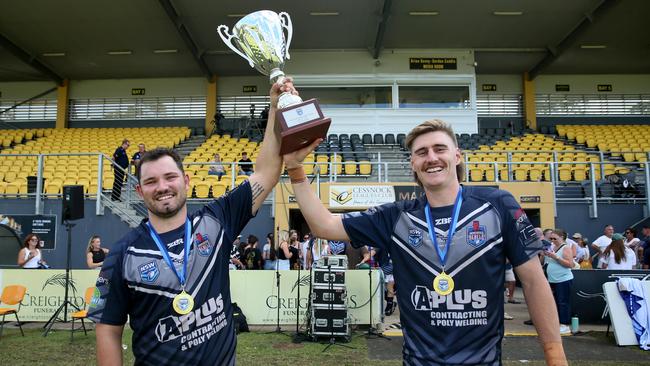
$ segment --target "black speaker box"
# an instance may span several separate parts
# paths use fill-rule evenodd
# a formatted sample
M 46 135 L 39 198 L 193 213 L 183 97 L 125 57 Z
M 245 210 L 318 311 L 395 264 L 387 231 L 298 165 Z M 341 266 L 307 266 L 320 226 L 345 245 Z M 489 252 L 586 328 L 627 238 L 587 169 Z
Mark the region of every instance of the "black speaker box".
M 84 189 L 82 185 L 71 185 L 67 186 L 63 186 L 63 191 L 62 214 L 63 220 L 75 220 L 80 219 L 84 217 Z

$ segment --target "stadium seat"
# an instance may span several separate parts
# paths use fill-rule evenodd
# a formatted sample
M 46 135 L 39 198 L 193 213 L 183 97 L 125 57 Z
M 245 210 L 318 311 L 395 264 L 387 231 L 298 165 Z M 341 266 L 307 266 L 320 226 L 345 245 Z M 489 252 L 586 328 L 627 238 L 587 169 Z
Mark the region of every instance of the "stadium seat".
M 194 186 L 194 192 L 196 197 L 199 198 L 209 198 L 210 186 L 207 182 L 197 182 Z
M 229 186 L 229 182 L 216 182 L 211 185 L 212 191 L 212 195 L 215 199 L 225 194 Z
M 5 286 L 0 297 L 0 305 L 8 305 L 12 307 L 4 307 L 0 308 L 0 315 L 2 315 L 2 320 L 0 323 L 0 337 L 2 334 L 6 315 L 13 314 L 15 315 L 17 323 L 21 331 L 22 336 L 24 337 L 24 333 L 22 328 L 22 324 L 19 319 L 18 315 L 25 295 L 27 290 L 26 287 L 19 285 L 9 285 Z
M 384 144 L 384 139 L 382 134 L 374 134 L 373 137 L 373 143 L 377 145 L 380 145 Z
M 75 331 L 75 327 L 74 326 L 75 320 L 81 320 L 83 332 L 87 337 L 87 331 L 85 325 L 84 319 L 87 319 L 88 310 L 87 310 L 92 300 L 93 294 L 94 296 L 95 286 L 91 287 L 88 287 L 85 292 L 84 296 L 85 304 L 85 308 L 81 310 L 71 313 L 71 341 L 73 341 L 73 335 Z
M 362 175 L 370 175 L 372 171 L 372 166 L 369 161 L 360 161 L 359 164 L 359 174 Z

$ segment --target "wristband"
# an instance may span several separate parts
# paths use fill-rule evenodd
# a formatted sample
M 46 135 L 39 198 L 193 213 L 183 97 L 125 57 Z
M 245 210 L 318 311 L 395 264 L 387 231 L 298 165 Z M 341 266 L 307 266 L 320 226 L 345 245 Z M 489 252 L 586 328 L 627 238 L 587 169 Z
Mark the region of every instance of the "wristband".
M 548 342 L 543 344 L 544 353 L 545 357 L 546 365 L 551 366 L 563 366 L 568 365 L 564 351 L 563 346 L 561 342 Z
M 290 178 L 291 183 L 294 184 L 298 184 L 306 181 L 308 179 L 307 178 L 302 165 L 299 165 L 299 166 L 292 168 L 287 169 L 288 174 Z

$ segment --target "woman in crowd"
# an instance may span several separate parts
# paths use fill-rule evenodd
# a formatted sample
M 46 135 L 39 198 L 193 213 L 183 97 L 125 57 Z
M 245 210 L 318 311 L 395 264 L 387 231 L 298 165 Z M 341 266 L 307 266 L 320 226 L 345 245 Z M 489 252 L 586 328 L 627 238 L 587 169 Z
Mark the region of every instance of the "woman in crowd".
M 39 237 L 31 232 L 25 239 L 23 245 L 25 246 L 18 252 L 17 264 L 23 268 L 28 269 L 44 268 L 48 268 L 46 262 L 42 259 L 42 255 L 39 246 Z
M 300 242 L 296 239 L 298 238 L 291 238 L 290 236 L 290 240 L 289 251 L 291 252 L 290 263 L 290 268 L 293 270 L 297 270 L 301 264 L 300 262 L 301 256 L 300 249 Z
M 267 233 L 267 242 L 263 248 L 262 255 L 264 262 L 264 269 L 270 270 L 271 269 L 275 269 L 277 258 L 276 249 L 275 249 L 273 233 Z
M 575 261 L 579 264 L 581 269 L 592 269 L 592 267 L 590 255 L 586 240 L 580 233 L 573 233 L 572 239 L 578 244 L 577 247 Z
M 612 241 L 609 246 L 607 246 L 603 253 L 605 260 L 602 269 L 621 269 L 626 270 L 633 269 L 636 264 L 636 255 L 632 249 L 625 247 L 624 242 L 624 236 L 616 232 L 612 237 Z
M 221 161 L 220 156 L 217 152 L 214 156 L 214 165 L 211 165 L 208 172 L 209 175 L 214 175 L 218 176 L 219 180 L 221 180 L 222 176 L 225 175 L 225 168 L 222 162 Z
M 87 264 L 88 268 L 92 269 L 99 268 L 103 265 L 104 260 L 109 251 L 108 249 L 101 247 L 101 238 L 97 235 L 93 235 L 90 239 L 88 243 L 87 251 L 86 256 Z
M 276 248 L 278 256 L 277 264 L 277 269 L 282 270 L 290 270 L 290 260 L 293 256 L 293 254 L 288 247 L 290 247 L 288 242 L 289 238 L 289 234 L 286 230 L 281 230 L 278 234 L 278 240 L 279 244 Z
M 571 312 L 570 303 L 571 288 L 573 279 L 573 275 L 571 270 L 574 265 L 573 257 L 571 248 L 567 245 L 564 239 L 566 235 L 563 229 L 555 229 L 550 235 L 550 241 L 554 244 L 553 250 L 545 251 L 545 262 L 547 265 L 547 277 L 552 290 L 558 313 L 560 324 L 560 334 L 566 334 L 570 333 Z
M 633 268 L 641 268 L 641 266 L 643 255 L 643 250 L 642 241 L 638 238 L 636 236 L 637 233 L 635 229 L 629 227 L 625 229 L 624 234 L 625 239 L 623 244 L 627 248 L 631 249 L 635 253 L 636 257 L 636 264 Z

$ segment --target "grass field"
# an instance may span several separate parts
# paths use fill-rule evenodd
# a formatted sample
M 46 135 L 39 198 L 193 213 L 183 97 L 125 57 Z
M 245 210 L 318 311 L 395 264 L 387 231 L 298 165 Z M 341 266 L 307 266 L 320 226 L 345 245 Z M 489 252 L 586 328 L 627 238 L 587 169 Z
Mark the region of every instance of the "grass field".
M 246 366 L 289 365 L 333 365 L 337 366 L 350 365 L 397 366 L 402 364 L 401 360 L 385 360 L 369 359 L 367 341 L 361 334 L 354 336 L 349 344 L 353 349 L 335 346 L 324 352 L 325 344 L 306 342 L 296 344 L 292 343 L 290 338 L 281 334 L 245 333 L 238 336 L 237 364 Z M 90 331 L 87 337 L 81 332 L 75 332 L 74 340 L 71 344 L 69 331 L 61 330 L 51 332 L 46 339 L 42 337 L 41 329 L 25 329 L 26 337 L 21 337 L 18 328 L 9 326 L 0 340 L 0 354 L 5 365 L 27 365 L 31 366 L 42 365 L 95 365 L 95 333 Z M 588 360 L 582 361 L 571 361 L 570 365 L 591 366 L 619 366 L 648 364 L 648 359 L 644 353 L 639 353 L 640 359 L 636 362 L 621 362 Z M 132 365 L 134 361 L 131 349 L 131 331 L 126 328 L 123 342 L 126 348 L 124 352 L 124 365 Z M 504 360 L 503 365 L 519 365 L 524 364 L 533 366 L 544 365 L 543 361 L 524 361 Z

